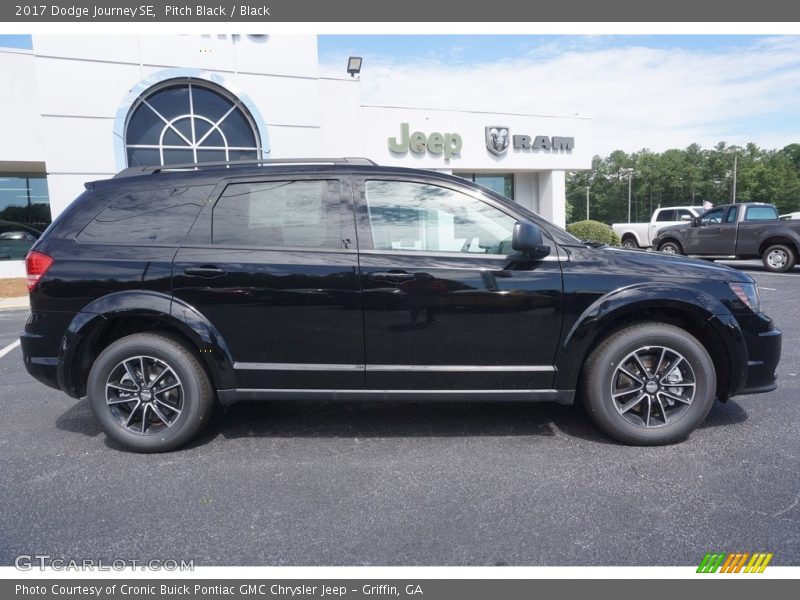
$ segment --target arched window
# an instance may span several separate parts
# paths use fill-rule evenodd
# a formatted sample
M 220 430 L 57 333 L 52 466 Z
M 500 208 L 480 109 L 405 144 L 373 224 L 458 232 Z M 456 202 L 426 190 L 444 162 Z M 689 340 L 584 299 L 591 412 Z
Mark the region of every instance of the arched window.
M 126 122 L 125 143 L 128 166 L 140 166 L 251 159 L 261 158 L 260 138 L 254 120 L 241 101 L 224 90 L 206 82 L 193 79 L 176 80 L 172 79 L 152 87 L 134 102 Z

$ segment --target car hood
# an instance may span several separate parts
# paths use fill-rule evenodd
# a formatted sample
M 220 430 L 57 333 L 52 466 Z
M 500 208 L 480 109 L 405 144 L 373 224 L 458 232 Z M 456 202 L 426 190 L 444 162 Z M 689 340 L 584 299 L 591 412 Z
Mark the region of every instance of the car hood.
M 698 279 L 712 279 L 728 281 L 754 282 L 753 278 L 748 274 L 730 267 L 699 259 L 694 259 L 679 255 L 671 255 L 653 251 L 632 250 L 609 246 L 605 246 L 597 249 L 605 254 L 605 260 L 632 273 L 640 273 L 644 276 L 649 277 L 661 275 L 665 276 Z

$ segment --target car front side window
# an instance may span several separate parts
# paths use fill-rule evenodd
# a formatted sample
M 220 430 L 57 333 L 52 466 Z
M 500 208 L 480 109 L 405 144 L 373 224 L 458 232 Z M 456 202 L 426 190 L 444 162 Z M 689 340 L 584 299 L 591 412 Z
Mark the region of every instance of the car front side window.
M 366 184 L 366 199 L 374 249 L 388 251 L 452 252 L 460 253 L 505 255 L 511 252 L 511 241 L 515 219 L 487 203 L 466 194 L 440 186 L 422 183 L 382 180 L 368 180 Z

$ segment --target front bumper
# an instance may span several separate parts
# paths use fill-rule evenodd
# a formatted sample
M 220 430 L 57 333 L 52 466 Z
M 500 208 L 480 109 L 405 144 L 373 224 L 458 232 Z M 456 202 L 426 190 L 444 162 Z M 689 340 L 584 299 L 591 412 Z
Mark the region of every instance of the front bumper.
M 782 334 L 775 326 L 772 320 L 761 312 L 743 317 L 737 316 L 742 332 L 747 352 L 747 359 L 746 373 L 741 386 L 733 395 L 738 395 L 762 393 L 773 391 L 777 386 L 775 372 L 781 356 Z

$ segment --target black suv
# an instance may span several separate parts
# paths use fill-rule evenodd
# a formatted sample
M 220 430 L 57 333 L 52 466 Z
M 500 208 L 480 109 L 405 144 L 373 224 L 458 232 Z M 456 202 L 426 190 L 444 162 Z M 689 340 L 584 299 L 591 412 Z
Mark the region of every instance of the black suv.
M 21 337 L 25 364 L 32 376 L 76 398 L 85 397 L 106 433 L 129 449 L 146 452 L 172 450 L 190 441 L 208 421 L 217 400 L 223 405 L 245 399 L 450 399 L 548 401 L 570 404 L 578 395 L 599 427 L 620 442 L 663 445 L 683 439 L 705 419 L 715 399 L 774 390 L 782 335 L 762 311 L 753 278 L 741 272 L 696 260 L 585 243 L 507 199 L 461 178 L 429 171 L 382 167 L 361 158 L 312 161 L 267 161 L 127 169 L 111 180 L 92 182 L 38 240 L 26 259 L 32 312 Z

